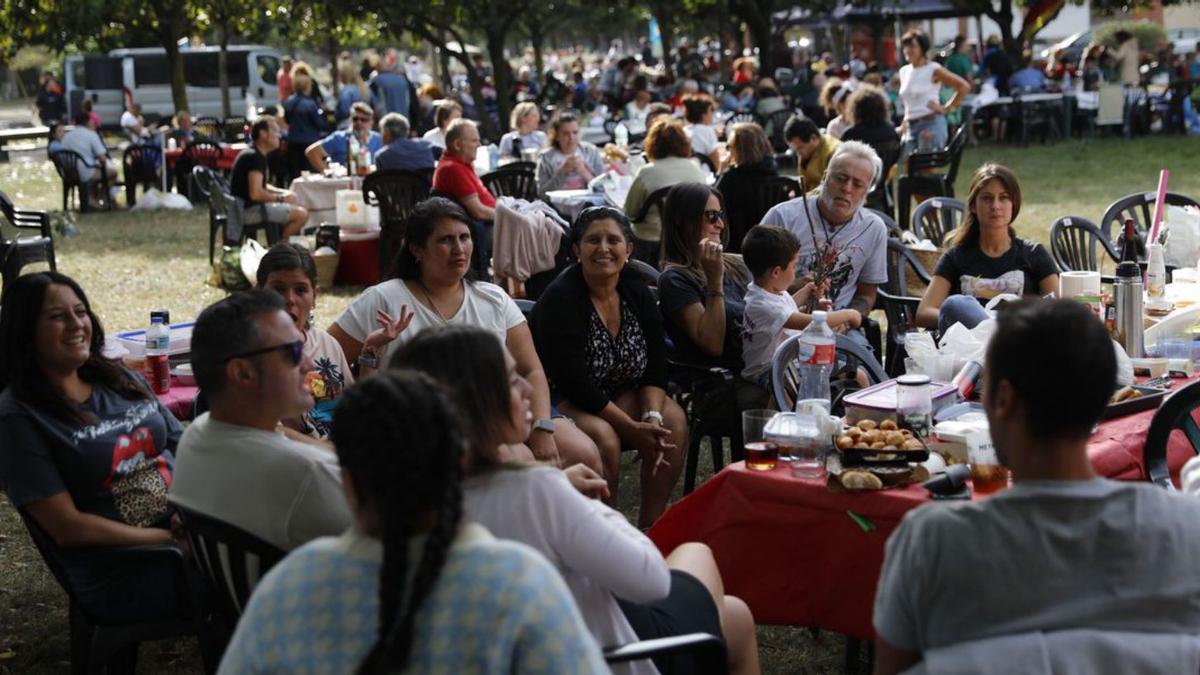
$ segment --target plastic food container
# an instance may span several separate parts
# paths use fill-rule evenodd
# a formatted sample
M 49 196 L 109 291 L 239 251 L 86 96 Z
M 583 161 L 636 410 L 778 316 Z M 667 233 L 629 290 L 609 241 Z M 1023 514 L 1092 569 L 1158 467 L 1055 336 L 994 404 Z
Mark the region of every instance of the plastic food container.
M 845 420 L 847 424 L 853 424 L 865 419 L 873 420 L 877 422 L 887 419 L 896 419 L 898 394 L 896 380 L 888 380 L 846 396 L 844 400 Z M 957 402 L 957 388 L 951 383 L 935 382 L 929 385 L 932 404 L 932 412 L 935 416 L 940 410 Z

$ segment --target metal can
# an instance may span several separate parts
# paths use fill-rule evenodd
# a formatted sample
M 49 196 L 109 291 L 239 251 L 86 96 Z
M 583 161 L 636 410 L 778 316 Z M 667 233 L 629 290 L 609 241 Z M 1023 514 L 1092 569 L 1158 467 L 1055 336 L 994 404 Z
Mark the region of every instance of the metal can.
M 958 390 L 963 400 L 969 400 L 974 393 L 977 387 L 982 371 L 982 365 L 976 361 L 968 361 L 966 365 L 956 374 L 952 381 L 954 385 Z

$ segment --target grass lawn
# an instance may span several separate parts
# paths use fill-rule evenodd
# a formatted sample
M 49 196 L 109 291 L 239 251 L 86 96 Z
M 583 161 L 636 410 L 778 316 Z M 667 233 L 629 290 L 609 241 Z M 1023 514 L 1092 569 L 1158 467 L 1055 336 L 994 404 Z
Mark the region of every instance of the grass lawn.
M 224 293 L 207 285 L 207 211 L 200 209 L 186 213 L 100 213 L 77 216 L 78 235 L 55 238 L 59 269 L 81 282 L 108 331 L 144 327 L 151 309 L 168 308 L 176 320 L 192 317 Z M 1155 190 L 1159 168 L 1171 170 L 1171 190 L 1200 198 L 1200 140 L 1178 137 L 1157 137 L 1130 141 L 1107 139 L 1023 148 L 985 146 L 966 150 L 955 193 L 964 197 L 973 169 L 988 160 L 1014 167 L 1022 181 L 1024 203 L 1016 225 L 1021 236 L 1047 242 L 1050 223 L 1060 215 L 1076 215 L 1097 221 L 1108 204 L 1127 193 Z M 0 497 L 0 674 L 69 672 L 65 599 L 32 547 L 13 507 Z M 841 669 L 842 638 L 825 632 L 815 637 L 801 628 L 759 627 L 759 639 L 765 673 L 832 673 Z M 43 152 L 14 155 L 12 163 L 0 164 L 0 188 L 21 207 L 54 210 L 61 209 L 61 184 Z M 201 673 L 193 640 L 161 643 L 144 648 L 140 673 Z M 340 287 L 320 293 L 315 317 L 319 325 L 328 325 L 361 289 Z M 622 508 L 628 515 L 634 511 L 637 491 L 635 471 L 624 471 Z M 701 478 L 711 474 L 702 454 Z

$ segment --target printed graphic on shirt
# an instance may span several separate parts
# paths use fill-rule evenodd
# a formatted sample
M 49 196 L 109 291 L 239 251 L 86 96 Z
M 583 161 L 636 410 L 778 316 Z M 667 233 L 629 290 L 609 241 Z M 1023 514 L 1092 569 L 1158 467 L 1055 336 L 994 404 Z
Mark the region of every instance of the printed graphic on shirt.
M 111 467 L 103 485 L 111 491 L 116 506 L 123 520 L 130 525 L 145 527 L 158 522 L 167 511 L 167 491 L 172 481 L 169 460 L 158 451 L 151 429 L 143 423 L 150 416 L 158 412 L 153 402 L 146 402 L 127 409 L 123 418 L 105 420 L 82 428 L 75 432 L 76 439 L 95 439 L 117 432 L 113 443 Z
M 304 429 L 306 433 L 315 433 L 324 438 L 329 436 L 333 411 L 345 385 L 344 375 L 336 363 L 327 357 L 319 357 L 314 360 L 314 368 L 306 375 L 306 384 L 316 403 L 312 409 L 304 415 L 304 421 L 310 429 Z
M 801 258 L 797 267 L 802 275 L 820 266 L 831 271 L 827 278 L 831 287 L 825 297 L 832 299 L 839 298 L 842 290 L 846 285 L 853 271 L 853 260 L 850 254 L 853 248 L 838 251 L 836 248 L 825 253 L 825 260 L 818 260 L 819 253 L 815 252 Z
M 1019 297 L 1023 295 L 1025 276 L 1024 272 L 1017 270 L 1012 270 L 994 279 L 971 275 L 961 275 L 960 280 L 962 294 L 984 300 L 989 300 L 1001 294 L 1012 294 Z

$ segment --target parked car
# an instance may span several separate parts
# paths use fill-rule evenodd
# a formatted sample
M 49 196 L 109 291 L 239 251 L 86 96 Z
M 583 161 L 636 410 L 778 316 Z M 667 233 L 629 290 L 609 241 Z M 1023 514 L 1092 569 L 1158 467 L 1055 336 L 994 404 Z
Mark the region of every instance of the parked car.
M 1094 35 L 1091 30 L 1076 33 L 1042 50 L 1040 56 L 1043 61 L 1048 61 L 1055 52 L 1060 49 L 1064 49 L 1064 62 L 1078 65 L 1084 52 L 1091 43 Z

